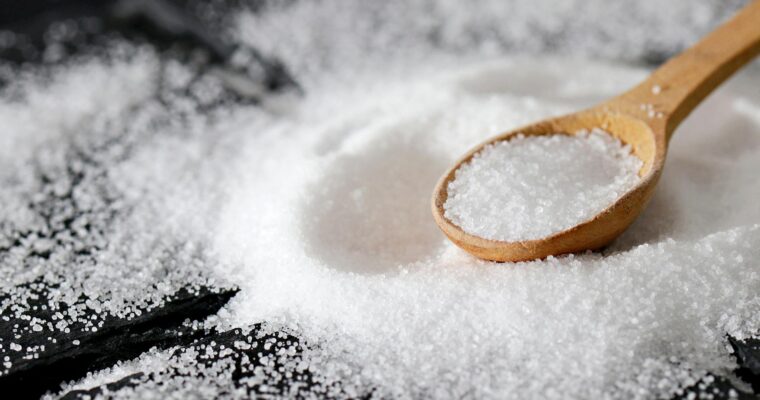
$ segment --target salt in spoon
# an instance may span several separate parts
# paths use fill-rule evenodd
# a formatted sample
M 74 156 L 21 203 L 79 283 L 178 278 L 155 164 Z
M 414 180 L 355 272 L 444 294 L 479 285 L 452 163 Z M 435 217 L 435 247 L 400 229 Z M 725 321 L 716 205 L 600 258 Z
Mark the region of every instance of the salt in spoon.
M 651 197 L 662 171 L 670 138 L 677 127 L 705 97 L 760 52 L 760 0 L 755 0 L 741 10 L 730 20 L 706 36 L 697 44 L 671 59 L 655 71 L 642 83 L 625 93 L 590 109 L 538 122 L 494 137 L 479 145 L 464 156 L 442 177 L 434 189 L 432 207 L 435 221 L 450 240 L 463 249 L 477 257 L 494 261 L 525 261 L 554 255 L 598 249 L 608 244 L 623 232 L 639 215 Z M 632 153 L 643 161 L 638 184 L 597 215 L 575 226 L 540 239 L 511 242 L 487 239 L 466 232 L 445 217 L 444 212 L 448 186 L 453 179 L 458 168 L 489 144 L 509 140 L 519 134 L 527 136 L 574 133 L 600 128 L 632 147 Z

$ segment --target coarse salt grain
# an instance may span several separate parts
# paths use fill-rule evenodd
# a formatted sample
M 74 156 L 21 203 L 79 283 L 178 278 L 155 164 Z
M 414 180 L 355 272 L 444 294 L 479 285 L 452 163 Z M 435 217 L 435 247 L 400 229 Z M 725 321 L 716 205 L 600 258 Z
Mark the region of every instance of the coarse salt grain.
M 639 181 L 638 172 L 643 163 L 632 154 L 630 148 L 606 132 L 596 129 L 591 132 L 580 132 L 574 135 L 517 136 L 510 140 L 489 145 L 456 171 L 455 178 L 448 185 L 448 196 L 444 205 L 445 217 L 468 233 L 488 239 L 507 241 L 519 241 L 539 239 L 570 228 L 590 219 L 611 205 Z
M 664 10 L 656 0 L 625 9 L 639 18 L 600 19 L 613 3 L 600 0 L 573 19 L 562 16 L 581 2 L 533 8 L 534 0 L 516 2 L 512 23 L 504 25 L 502 1 L 378 2 L 367 8 L 352 0 L 289 3 L 267 13 L 247 14 L 240 23 L 243 40 L 282 57 L 305 86 L 308 97 L 276 116 L 254 107 L 237 109 L 211 123 L 197 116 L 182 79 L 160 90 L 161 102 L 180 104 L 182 124 L 155 124 L 163 109 L 145 97 L 156 75 L 154 62 L 137 60 L 134 79 L 96 62 L 92 68 L 72 67 L 87 79 L 94 71 L 110 87 L 140 90 L 84 92 L 93 85 L 74 83 L 60 95 L 38 83 L 32 101 L 3 103 L 4 133 L 0 136 L 2 173 L 15 172 L 0 189 L 4 221 L 24 232 L 36 230 L 35 214 L 24 208 L 27 197 L 47 199 L 26 172 L 17 144 L 40 153 L 39 142 L 50 140 L 53 150 L 73 141 L 75 150 L 125 128 L 128 152 L 95 153 L 106 168 L 58 162 L 59 153 L 37 158 L 52 185 L 42 187 L 53 197 L 71 187 L 62 171 L 69 167 L 88 178 L 76 187 L 82 226 L 106 227 L 109 234 L 92 243 L 78 237 L 71 248 L 105 248 L 89 263 L 56 256 L 28 265 L 18 251 L 50 249 L 44 238 L 31 239 L 4 260 L 3 282 L 14 283 L 52 271 L 68 277 L 74 288 L 57 292 L 55 298 L 70 302 L 85 290 L 98 296 L 91 305 L 128 318 L 140 313 L 139 306 L 158 306 L 164 294 L 217 266 L 215 282 L 228 276 L 241 286 L 241 295 L 215 320 L 229 327 L 267 320 L 296 330 L 312 347 L 299 362 L 257 368 L 248 383 L 267 382 L 266 377 L 299 369 L 314 372 L 313 397 L 338 396 L 329 384 L 341 379 L 355 397 L 363 393 L 403 397 L 650 398 L 670 393 L 702 376 L 704 370 L 728 373 L 735 365 L 724 349 L 726 332 L 742 337 L 757 331 L 758 258 L 760 210 L 747 200 L 760 197 L 756 185 L 747 185 L 758 171 L 760 111 L 758 93 L 740 94 L 756 77 L 725 88 L 700 109 L 712 111 L 710 118 L 695 116 L 674 139 L 667 167 L 649 210 L 603 255 L 569 256 L 520 265 L 480 263 L 447 244 L 430 219 L 428 200 L 434 181 L 463 149 L 507 128 L 583 107 L 619 92 L 638 81 L 647 71 L 560 59 L 467 66 L 462 61 L 513 48 L 553 49 L 635 59 L 652 51 L 640 38 L 654 32 L 667 50 L 679 48 L 708 27 L 705 4 L 695 14 L 693 1 L 676 1 Z M 233 387 L 228 363 L 204 364 L 184 355 L 172 360 L 179 374 L 119 389 L 113 398 L 181 398 L 198 393 L 235 398 L 250 397 Z M 159 371 L 173 352 L 151 350 L 134 363 L 122 364 L 88 384 L 113 382 L 135 372 Z M 115 220 L 104 219 L 96 192 L 119 193 Z M 547 42 L 531 39 L 537 15 L 543 16 L 543 31 L 571 33 Z M 190 246 L 200 235 L 229 265 L 206 259 L 202 246 Z M 155 281 L 135 276 L 156 276 L 163 283 L 166 271 L 173 283 L 157 292 L 143 290 Z M 399 53 L 425 62 L 393 67 Z M 380 72 L 362 74 L 357 65 L 378 64 Z M 100 105 L 117 105 L 114 115 L 101 116 Z M 453 50 L 471 53 L 439 58 L 440 52 Z M 73 108 L 59 113 L 62 95 Z M 85 309 L 64 319 L 78 322 Z M 223 138 L 236 151 L 225 152 Z

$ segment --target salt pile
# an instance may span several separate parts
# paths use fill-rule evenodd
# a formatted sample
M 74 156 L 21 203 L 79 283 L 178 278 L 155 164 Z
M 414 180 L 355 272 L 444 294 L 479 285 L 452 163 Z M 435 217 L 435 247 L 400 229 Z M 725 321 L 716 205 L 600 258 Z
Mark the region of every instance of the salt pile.
M 517 241 L 539 239 L 572 227 L 590 219 L 611 205 L 638 182 L 638 172 L 643 163 L 631 153 L 630 148 L 606 132 L 597 130 L 591 132 L 580 132 L 572 136 L 559 134 L 527 137 L 520 135 L 510 140 L 489 145 L 456 171 L 455 179 L 449 183 L 447 200 L 444 204 L 445 217 L 469 233 L 488 239 L 507 241 Z
M 521 43 L 534 37 L 527 28 L 505 23 L 497 12 L 502 2 L 483 1 L 476 7 L 453 1 L 437 2 L 433 12 L 458 18 L 444 30 L 411 2 L 375 3 L 385 17 L 368 24 L 353 1 L 301 2 L 266 15 L 241 17 L 240 39 L 280 54 L 299 76 L 308 96 L 290 103 L 232 107 L 206 116 L 194 99 L 212 97 L 220 84 L 205 77 L 196 82 L 183 66 L 169 65 L 173 81 L 153 99 L 149 83 L 161 76 L 155 56 L 130 57 L 114 65 L 73 65 L 76 87 L 96 70 L 107 88 L 138 87 L 114 112 L 98 117 L 97 105 L 108 103 L 109 90 L 66 96 L 88 106 L 64 114 L 45 113 L 59 93 L 42 83 L 30 82 L 25 90 L 41 94 L 28 102 L 7 100 L 1 104 L 10 143 L 28 143 L 29 155 L 2 150 L 3 207 L 2 246 L 14 243 L 15 233 L 40 226 L 35 209 L 24 208 L 37 193 L 55 210 L 85 210 L 79 218 L 84 237 L 56 237 L 66 245 L 53 248 L 50 258 L 34 257 L 39 238 L 27 238 L 3 259 L 4 290 L 25 279 L 71 276 L 72 287 L 62 288 L 56 300 L 69 301 L 83 291 L 95 295 L 87 306 L 128 317 L 133 304 L 154 306 L 178 286 L 233 281 L 242 292 L 206 325 L 232 329 L 258 323 L 299 336 L 309 349 L 300 356 L 296 345 L 281 350 L 275 360 L 258 360 L 244 384 L 257 385 L 271 377 L 313 372 L 312 397 L 357 397 L 371 393 L 381 398 L 665 398 L 710 372 L 729 375 L 736 364 L 727 350 L 725 334 L 746 338 L 760 330 L 760 209 L 752 202 L 760 196 L 755 180 L 760 164 L 760 96 L 756 91 L 757 72 L 747 71 L 708 100 L 677 134 L 656 195 L 640 219 L 608 251 L 516 264 L 492 264 L 471 258 L 442 238 L 429 213 L 429 197 L 437 177 L 466 149 L 488 137 L 529 122 L 588 106 L 633 85 L 647 73 L 643 69 L 564 59 L 490 59 L 502 41 Z M 116 398 L 191 396 L 245 398 L 247 393 L 231 387 L 230 361 L 200 365 L 193 356 L 169 358 L 169 351 L 155 351 L 75 383 L 83 389 L 139 371 L 179 370 L 140 387 L 108 394 Z M 641 19 L 606 20 L 589 11 L 568 27 L 562 10 L 547 19 L 544 11 L 515 18 L 529 25 L 537 20 L 550 32 L 567 30 L 569 39 L 603 47 L 596 55 L 644 54 L 640 35 L 654 30 L 643 24 L 629 35 L 616 35 L 622 23 L 638 25 Z M 696 37 L 706 23 L 673 23 L 683 18 L 704 21 L 698 14 L 704 8 L 687 0 L 660 13 L 659 1 L 644 4 L 672 30 L 656 31 L 663 48 L 672 48 Z M 68 158 L 81 153 L 99 155 L 97 165 L 84 164 L 85 179 L 76 185 L 76 202 L 56 197 L 59 182 L 66 192 Z M 408 59 L 377 51 L 385 47 L 418 56 Z M 601 25 L 602 33 L 582 28 Z M 47 161 L 36 169 L 21 167 Z M 76 254 L 79 245 L 93 250 Z
M 506 393 L 519 398 L 648 398 L 669 395 L 698 380 L 706 371 L 729 371 L 734 364 L 724 342 L 726 333 L 745 338 L 760 329 L 759 214 L 749 201 L 760 190 L 747 184 L 759 166 L 760 140 L 757 117 L 760 97 L 740 94 L 741 82 L 721 91 L 676 135 L 661 188 L 642 218 L 605 254 L 585 254 L 517 264 L 493 264 L 475 260 L 445 241 L 429 216 L 428 197 L 439 174 L 466 149 L 486 137 L 532 120 L 584 107 L 590 95 L 600 99 L 636 82 L 645 71 L 589 63 L 582 66 L 589 76 L 573 76 L 530 62 L 507 61 L 453 68 L 437 75 L 425 71 L 383 86 L 369 101 L 365 95 L 373 80 L 355 86 L 363 89 L 310 97 L 296 110 L 297 117 L 251 139 L 230 180 L 234 181 L 216 238 L 216 249 L 233 268 L 219 272 L 237 280 L 244 290 L 229 307 L 224 323 L 233 326 L 262 321 L 293 328 L 317 350 L 305 364 L 347 384 L 358 394 L 373 390 L 376 394 L 401 397 L 501 397 Z M 514 92 L 508 78 L 515 75 L 567 82 L 567 98 L 528 97 Z M 500 92 L 478 90 L 501 75 Z M 720 131 L 736 131 L 736 145 L 726 145 Z M 718 204 L 737 213 L 728 221 L 714 208 Z M 596 78 L 618 82 L 619 87 L 596 87 Z M 338 119 L 329 110 L 337 102 L 344 105 Z
M 132 319 L 163 304 L 180 289 L 196 294 L 202 286 L 216 291 L 228 286 L 206 272 L 205 235 L 199 236 L 209 214 L 197 207 L 214 203 L 207 194 L 202 202 L 194 200 L 207 177 L 219 175 L 207 163 L 216 158 L 214 148 L 224 148 L 218 140 L 200 138 L 207 117 L 196 112 L 215 93 L 207 87 L 219 84 L 202 78 L 189 86 L 198 95 L 194 100 L 171 98 L 171 88 L 188 88 L 188 69 L 176 63 L 167 62 L 160 67 L 155 53 L 145 48 L 115 44 L 110 55 L 60 65 L 52 76 L 21 74 L 4 89 L 0 101 L 0 253 L 0 311 L 6 327 L 11 318 L 30 322 L 7 327 L 13 338 L 13 344 L 0 344 L 0 356 L 3 360 L 2 376 L 15 364 L 8 357 L 35 359 L 56 343 L 55 333 L 97 332 L 108 318 Z M 161 79 L 166 89 L 164 100 L 154 97 L 155 81 Z M 21 346 L 30 335 L 41 340 L 33 346 Z M 172 79 L 162 79 L 162 74 L 170 74 Z M 199 214 L 189 218 L 189 209 Z

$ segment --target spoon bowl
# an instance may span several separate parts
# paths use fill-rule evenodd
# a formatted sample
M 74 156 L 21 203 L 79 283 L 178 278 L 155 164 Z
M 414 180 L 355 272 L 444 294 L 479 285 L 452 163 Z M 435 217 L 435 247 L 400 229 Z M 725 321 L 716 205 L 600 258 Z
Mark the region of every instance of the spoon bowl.
M 460 159 L 444 174 L 435 187 L 432 199 L 432 210 L 435 221 L 447 237 L 458 246 L 477 257 L 494 261 L 524 261 L 562 254 L 602 248 L 621 234 L 642 212 L 652 195 L 663 169 L 669 140 L 676 127 L 709 93 L 760 52 L 760 0 L 755 0 L 743 9 L 731 20 L 714 31 L 697 44 L 664 64 L 642 83 L 620 96 L 587 110 L 545 120 L 496 136 L 477 146 Z M 486 146 L 497 142 L 508 141 L 519 134 L 528 136 L 562 134 L 571 135 L 600 128 L 631 147 L 632 152 L 644 163 L 639 172 L 640 180 L 635 186 L 595 216 L 570 228 L 539 239 L 511 242 L 487 239 L 468 233 L 445 217 L 444 204 L 447 200 L 449 183 L 454 180 L 458 169 Z
M 663 166 L 666 143 L 662 135 L 657 135 L 646 122 L 630 116 L 591 110 L 543 121 L 494 137 L 479 145 L 464 156 L 439 181 L 435 188 L 433 202 L 433 214 L 437 224 L 453 242 L 470 253 L 480 258 L 497 261 L 526 261 L 551 255 L 599 249 L 609 243 L 626 229 L 643 209 L 652 195 Z M 455 177 L 456 172 L 461 165 L 469 162 L 471 158 L 489 144 L 509 140 L 519 134 L 527 136 L 562 134 L 572 134 L 593 127 L 601 128 L 625 143 L 630 144 L 634 154 L 643 161 L 643 166 L 639 172 L 640 180 L 637 185 L 596 216 L 578 225 L 544 238 L 517 242 L 509 242 L 487 239 L 467 233 L 444 216 L 444 204 L 448 196 L 448 185 Z

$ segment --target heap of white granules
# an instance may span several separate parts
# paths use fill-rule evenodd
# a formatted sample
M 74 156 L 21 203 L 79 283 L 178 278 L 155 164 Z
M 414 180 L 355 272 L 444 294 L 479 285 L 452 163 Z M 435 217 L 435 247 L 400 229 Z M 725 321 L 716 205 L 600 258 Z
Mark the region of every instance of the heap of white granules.
M 639 181 L 638 172 L 642 164 L 629 148 L 608 133 L 597 129 L 592 132 L 580 132 L 574 135 L 559 134 L 527 137 L 520 135 L 508 141 L 498 142 L 487 146 L 476 154 L 470 161 L 457 169 L 454 180 L 448 183 L 448 196 L 444 205 L 445 217 L 467 232 L 483 238 L 505 241 L 518 241 L 539 239 L 570 228 L 591 219 L 611 205 Z
M 530 27 L 567 32 L 569 52 L 620 57 L 645 54 L 641 36 L 655 32 L 664 49 L 681 46 L 705 32 L 704 5 L 676 1 L 663 14 L 658 2 L 646 1 L 632 13 L 653 18 L 605 19 L 590 11 L 565 24 L 567 10 L 579 8 L 576 2 L 540 9 L 515 4 L 515 24 L 507 24 L 500 16 L 502 1 L 435 2 L 428 21 L 419 17 L 424 7 L 405 2 L 361 8 L 350 1 L 297 2 L 266 14 L 241 16 L 238 37 L 284 59 L 308 94 L 300 99 L 272 99 L 262 106 L 238 105 L 206 115 L 189 100 L 213 98 L 220 84 L 207 76 L 197 82 L 183 65 L 157 66 L 158 58 L 149 51 L 107 62 L 97 59 L 63 67 L 48 80 L 18 82 L 23 97 L 2 96 L 0 136 L 0 233 L 44 228 L 27 205 L 42 192 L 44 201 L 69 192 L 67 159 L 91 144 L 99 157 L 77 166 L 84 177 L 72 197 L 79 212 L 71 227 L 104 226 L 102 236 L 59 238 L 66 248 L 32 236 L 2 262 L 3 289 L 37 277 L 67 276 L 55 301 L 73 301 L 83 290 L 94 297 L 87 308 L 129 318 L 135 305 L 153 307 L 179 287 L 234 282 L 242 291 L 224 310 L 205 324 L 236 329 L 260 322 L 298 335 L 310 350 L 284 363 L 264 363 L 251 371 L 250 383 L 307 369 L 314 374 L 314 397 L 375 395 L 402 398 L 650 398 L 669 395 L 710 372 L 728 374 L 736 365 L 726 346 L 726 333 L 743 338 L 760 329 L 760 207 L 760 186 L 754 184 L 760 165 L 760 95 L 756 91 L 757 71 L 747 70 L 713 95 L 675 134 L 664 174 L 649 207 L 634 225 L 604 253 L 574 255 L 521 264 L 496 264 L 475 260 L 446 241 L 431 219 L 429 201 L 435 181 L 465 151 L 486 138 L 536 120 L 590 106 L 633 85 L 646 75 L 645 69 L 566 59 L 498 58 L 501 43 L 531 43 Z M 161 371 L 171 366 L 182 373 L 134 389 L 124 388 L 112 397 L 166 397 L 202 393 L 208 396 L 245 397 L 244 393 L 224 391 L 232 385 L 228 364 L 198 365 L 192 357 L 168 357 L 172 350 L 154 351 L 75 383 L 85 388 L 139 371 Z M 158 75 L 169 75 L 168 112 L 151 95 Z M 29 171 L 48 173 L 50 183 L 40 188 Z M 92 249 L 92 257 L 69 258 L 79 245 Z M 456 16 L 442 29 L 435 28 L 436 16 Z M 616 7 L 601 1 L 586 10 Z M 62 327 L 82 314 L 62 316 Z M 15 239 L 0 235 L 0 245 L 12 244 Z M 112 146 L 116 133 L 129 139 Z M 43 261 L 28 255 L 51 252 Z M 283 358 L 297 351 L 294 347 L 281 352 Z

